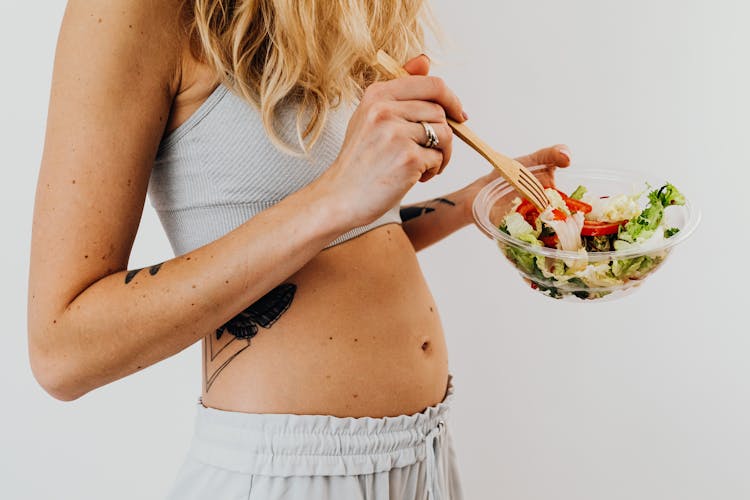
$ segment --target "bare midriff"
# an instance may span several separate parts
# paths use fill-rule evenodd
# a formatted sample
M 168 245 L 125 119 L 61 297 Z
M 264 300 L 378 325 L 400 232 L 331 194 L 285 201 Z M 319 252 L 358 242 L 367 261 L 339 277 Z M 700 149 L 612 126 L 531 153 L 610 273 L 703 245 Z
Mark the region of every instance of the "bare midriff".
M 250 340 L 237 339 L 225 332 L 218 341 L 215 334 L 203 338 L 203 405 L 220 409 L 254 413 L 282 413 L 380 417 L 416 413 L 441 401 L 446 393 L 448 373 L 447 352 L 440 320 L 433 298 L 426 284 L 411 243 L 399 224 L 384 225 L 323 251 L 284 283 L 296 284 L 296 293 L 287 311 L 268 329 L 260 328 L 258 334 Z

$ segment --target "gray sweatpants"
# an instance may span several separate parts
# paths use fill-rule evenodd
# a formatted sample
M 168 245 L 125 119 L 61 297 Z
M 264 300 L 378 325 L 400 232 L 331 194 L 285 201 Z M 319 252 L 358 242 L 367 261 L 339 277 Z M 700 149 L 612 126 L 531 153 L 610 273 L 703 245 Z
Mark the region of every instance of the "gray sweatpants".
M 343 418 L 323 415 L 255 414 L 206 408 L 199 399 L 194 433 L 188 454 L 168 495 L 168 500 L 412 500 L 462 500 L 460 481 L 448 425 L 448 415 L 453 396 L 453 384 L 450 376 L 445 400 L 420 413 L 380 418 Z

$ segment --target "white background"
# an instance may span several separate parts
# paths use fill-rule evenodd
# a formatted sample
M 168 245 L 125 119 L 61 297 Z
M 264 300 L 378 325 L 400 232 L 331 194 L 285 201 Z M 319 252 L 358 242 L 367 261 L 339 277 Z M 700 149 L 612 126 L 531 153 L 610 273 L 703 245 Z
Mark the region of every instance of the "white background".
M 449 41 L 434 72 L 443 75 L 463 100 L 473 128 L 507 154 L 517 155 L 557 142 L 568 142 L 578 165 L 650 171 L 675 182 L 703 209 L 703 225 L 638 292 L 621 300 L 599 304 L 561 304 L 528 291 L 488 239 L 472 226 L 419 255 L 438 304 L 448 337 L 457 392 L 453 428 L 467 498 L 599 500 L 604 499 L 750 499 L 750 341 L 747 261 L 749 158 L 750 71 L 748 65 L 750 4 L 744 0 L 556 0 L 480 2 L 439 0 L 434 6 Z M 158 499 L 164 495 L 187 449 L 200 382 L 198 346 L 68 404 L 52 399 L 33 381 L 26 348 L 26 292 L 33 197 L 41 152 L 55 42 L 64 6 L 62 1 L 6 2 L 0 7 L 3 105 L 0 115 L 3 167 L 2 308 L 6 319 L 0 359 L 0 473 L 3 499 Z M 460 187 L 488 170 L 465 146 L 460 146 L 445 175 L 410 192 L 407 202 L 431 197 Z M 174 257 L 155 214 L 148 203 L 128 268 L 141 267 Z

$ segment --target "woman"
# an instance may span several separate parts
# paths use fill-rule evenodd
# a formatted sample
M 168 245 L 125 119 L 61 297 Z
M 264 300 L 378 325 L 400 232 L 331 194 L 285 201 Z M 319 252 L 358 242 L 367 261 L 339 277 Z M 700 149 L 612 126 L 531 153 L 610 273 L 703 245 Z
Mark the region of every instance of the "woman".
M 73 1 L 69 1 L 58 41 L 45 146 L 36 196 L 29 289 L 29 353 L 35 378 L 53 397 L 68 401 L 171 356 L 200 340 L 203 348 L 203 384 L 191 449 L 169 498 L 461 498 L 446 417 L 452 396 L 445 342 L 437 310 L 414 253 L 471 222 L 470 205 L 478 190 L 495 177 L 493 173 L 452 194 L 406 208 L 398 203 L 414 184 L 440 174 L 450 160 L 452 136 L 445 117 L 466 120 L 460 101 L 440 80 L 429 76 L 422 41 L 420 0 L 325 2 L 305 0 Z M 177 257 L 143 269 L 126 270 L 147 193 L 162 222 Z M 401 60 L 412 76 L 386 82 L 369 63 L 379 47 Z M 561 146 L 522 158 L 523 163 L 567 166 L 570 157 Z

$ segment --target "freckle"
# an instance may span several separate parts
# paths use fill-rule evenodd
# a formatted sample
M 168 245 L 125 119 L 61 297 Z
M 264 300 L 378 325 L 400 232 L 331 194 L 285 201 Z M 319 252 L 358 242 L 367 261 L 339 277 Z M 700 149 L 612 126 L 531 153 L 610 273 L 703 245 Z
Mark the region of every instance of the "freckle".
M 134 284 L 138 284 L 140 282 L 136 281 L 135 280 Z
M 87 259 L 88 257 L 88 255 L 86 255 L 83 257 Z
M 429 342 L 424 342 L 421 347 L 423 351 L 425 351 L 427 350 L 429 346 Z
M 56 320 L 53 320 L 53 323 L 56 324 Z
M 358 398 L 358 394 L 353 394 L 353 398 Z
M 129 28 L 132 29 L 132 25 L 133 24 L 129 25 Z
M 194 284 L 193 283 L 192 288 L 196 288 L 196 285 Z
M 331 375 L 326 375 L 326 379 L 330 379 L 331 377 Z
M 142 366 L 138 366 L 137 368 L 138 370 L 142 369 Z
M 329 340 L 333 340 L 333 339 L 332 335 L 330 338 L 329 336 Z
M 358 339 L 356 338 L 354 338 L 354 342 L 358 342 Z
M 189 256 L 185 258 L 187 259 L 185 260 L 189 260 L 192 258 Z
M 433 307 L 431 307 L 429 308 L 431 312 L 435 312 L 434 311 Z
M 191 306 L 195 306 L 195 303 L 191 303 Z
M 102 18 L 98 18 L 98 23 L 102 23 Z
M 387 234 L 390 235 L 391 234 L 390 230 L 387 230 Z
M 228 284 L 229 282 L 229 280 L 225 280 L 225 283 Z
M 75 184 L 76 182 L 74 178 L 72 181 L 72 184 Z
M 128 179 L 127 181 L 127 185 L 130 186 L 132 182 L 131 179 Z

